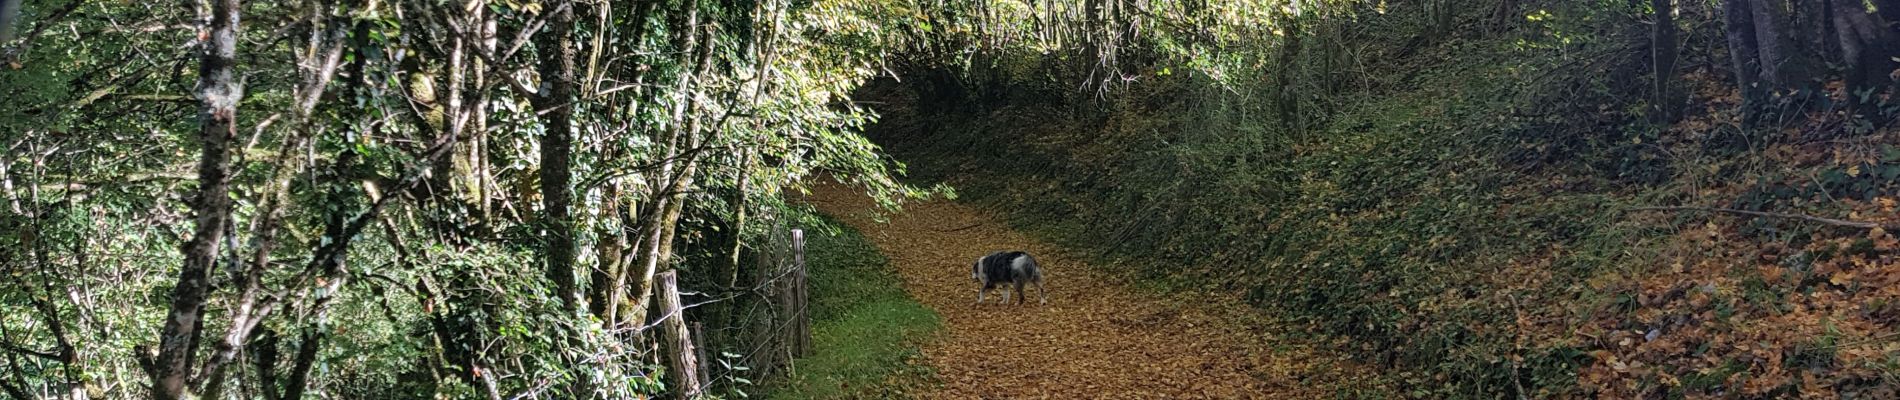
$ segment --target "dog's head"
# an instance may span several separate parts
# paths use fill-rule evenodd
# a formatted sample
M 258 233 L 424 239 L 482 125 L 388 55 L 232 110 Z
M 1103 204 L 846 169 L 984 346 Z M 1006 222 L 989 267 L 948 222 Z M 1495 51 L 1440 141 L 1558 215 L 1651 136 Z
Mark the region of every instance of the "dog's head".
M 977 282 L 982 283 L 981 259 L 978 259 L 972 266 L 972 279 Z

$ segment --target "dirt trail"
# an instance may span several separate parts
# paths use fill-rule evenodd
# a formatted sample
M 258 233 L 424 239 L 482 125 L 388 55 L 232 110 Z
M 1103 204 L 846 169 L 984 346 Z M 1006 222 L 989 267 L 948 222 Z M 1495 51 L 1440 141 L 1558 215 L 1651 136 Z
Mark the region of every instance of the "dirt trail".
M 810 198 L 821 210 L 860 230 L 892 261 L 911 295 L 943 317 L 945 333 L 923 345 L 922 352 L 945 386 L 920 397 L 954 399 L 1116 398 L 1120 399 L 1249 398 L 1317 398 L 1333 394 L 1323 382 L 1342 382 L 1330 357 L 1314 356 L 1312 349 L 1269 338 L 1267 324 L 1228 300 L 1188 301 L 1141 292 L 1094 270 L 1077 257 L 1013 230 L 993 215 L 947 200 L 908 204 L 886 223 L 875 222 L 871 200 L 848 187 L 834 184 L 819 186 Z M 1036 307 L 1032 287 L 1029 305 L 973 304 L 976 285 L 969 276 L 970 263 L 983 254 L 1007 248 L 1032 252 L 1045 268 L 1049 305 Z

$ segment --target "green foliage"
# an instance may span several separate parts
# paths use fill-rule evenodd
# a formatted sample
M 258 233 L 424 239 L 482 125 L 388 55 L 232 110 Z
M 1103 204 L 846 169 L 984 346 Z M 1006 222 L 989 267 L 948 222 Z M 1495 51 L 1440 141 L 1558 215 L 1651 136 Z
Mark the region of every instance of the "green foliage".
M 847 96 L 906 44 L 891 25 L 908 19 L 909 3 L 883 1 L 759 2 L 477 2 L 454 8 L 428 2 L 276 3 L 243 1 L 235 68 L 242 81 L 231 175 L 232 220 L 202 305 L 182 307 L 205 316 L 194 360 L 203 365 L 248 305 L 267 304 L 271 312 L 237 340 L 242 361 L 226 366 L 224 396 L 262 398 L 261 390 L 350 398 L 595 397 L 632 398 L 665 393 L 644 321 L 615 321 L 573 309 L 550 284 L 544 237 L 574 235 L 580 276 L 618 262 L 632 276 L 621 283 L 638 288 L 646 265 L 704 274 L 682 278 L 687 293 L 718 290 L 710 263 L 670 253 L 733 255 L 780 223 L 789 196 L 820 175 L 856 183 L 885 205 L 948 191 L 900 185 L 901 167 L 856 132 L 876 117 Z M 0 358 L 0 397 L 81 387 L 93 398 L 146 398 L 151 377 L 138 365 L 173 305 L 180 275 L 179 248 L 194 230 L 201 140 L 199 102 L 192 92 L 202 48 L 203 9 L 135 4 L 26 0 L 20 32 L 35 34 L 0 45 L 9 63 L 0 69 L 9 104 L 0 111 L 0 277 L 0 344 L 58 357 Z M 551 232 L 542 204 L 543 161 L 563 159 L 573 174 L 572 232 Z M 574 98 L 542 99 L 554 77 L 532 72 L 566 47 L 577 49 Z M 560 155 L 542 151 L 550 113 L 572 117 L 573 152 Z M 567 43 L 547 21 L 563 7 L 580 15 Z M 596 301 L 643 314 L 642 292 Z M 346 242 L 334 268 L 315 255 Z M 689 217 L 669 221 L 654 210 L 670 208 Z M 648 238 L 661 225 L 679 234 Z M 492 45 L 477 30 L 494 29 Z
M 1319 334 L 1342 337 L 1360 361 L 1392 369 L 1388 383 L 1424 398 L 1475 398 L 1524 390 L 1532 397 L 1575 390 L 1577 370 L 1592 362 L 1583 345 L 1517 324 L 1519 312 L 1543 316 L 1558 304 L 1592 299 L 1578 290 L 1582 281 L 1636 260 L 1624 247 L 1657 234 L 1618 224 L 1614 206 L 1631 200 L 1588 190 L 1657 180 L 1619 180 L 1626 172 L 1668 175 L 1619 165 L 1602 174 L 1565 174 L 1597 168 L 1587 162 L 1632 158 L 1614 155 L 1618 138 L 1594 138 L 1577 131 L 1585 117 L 1616 125 L 1631 118 L 1602 114 L 1596 104 L 1620 104 L 1626 91 L 1597 76 L 1572 70 L 1566 56 L 1620 47 L 1623 31 L 1603 28 L 1623 10 L 1579 5 L 1533 12 L 1581 19 L 1540 29 L 1563 32 L 1489 38 L 1430 34 L 1425 14 L 1393 7 L 1381 13 L 1314 13 L 1300 19 L 1317 45 L 1294 61 L 1296 87 L 1229 78 L 1279 73 L 1286 64 L 1218 62 L 1189 74 L 1159 74 L 1109 96 L 1102 114 L 1064 112 L 1076 100 L 1059 96 L 1033 98 L 980 116 L 892 106 L 883 110 L 890 126 L 873 126 L 873 135 L 919 168 L 917 177 L 953 183 L 974 200 L 1008 210 L 1015 225 L 1128 266 L 1130 273 L 1183 289 L 1237 291 L 1267 311 L 1305 323 Z M 1310 116 L 1304 132 L 1289 132 L 1272 112 L 1278 91 L 1291 91 Z M 1562 99 L 1585 109 L 1549 115 L 1524 114 L 1576 89 L 1592 95 Z M 907 104 L 904 91 L 873 87 L 866 95 Z M 1272 59 L 1265 45 L 1217 55 Z M 1621 58 L 1583 68 L 1610 70 L 1627 65 Z

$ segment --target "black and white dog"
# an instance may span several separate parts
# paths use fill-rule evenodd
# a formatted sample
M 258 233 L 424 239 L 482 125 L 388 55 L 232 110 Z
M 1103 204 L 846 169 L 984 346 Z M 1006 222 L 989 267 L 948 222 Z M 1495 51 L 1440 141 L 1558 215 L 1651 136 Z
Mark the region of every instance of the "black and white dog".
M 986 292 L 1000 284 L 1013 283 L 1019 305 L 1026 301 L 1024 290 L 1025 284 L 1033 283 L 1037 289 L 1041 304 L 1046 304 L 1046 296 L 1042 287 L 1042 275 L 1039 266 L 1033 257 L 1023 251 L 1004 251 L 990 254 L 980 258 L 973 264 L 972 278 L 982 285 L 979 290 L 976 305 L 983 302 Z M 1009 294 L 1005 292 L 1003 304 L 1008 304 Z

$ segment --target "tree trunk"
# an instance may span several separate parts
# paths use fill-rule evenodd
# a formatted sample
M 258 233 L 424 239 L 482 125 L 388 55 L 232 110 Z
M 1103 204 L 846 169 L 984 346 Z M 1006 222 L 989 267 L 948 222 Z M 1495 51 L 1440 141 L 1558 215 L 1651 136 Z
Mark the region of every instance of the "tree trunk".
M 1793 14 L 1794 30 L 1798 45 L 1808 50 L 1808 54 L 1819 57 L 1817 65 L 1839 64 L 1841 60 L 1840 48 L 1836 40 L 1832 11 L 1834 9 L 1832 0 L 1806 0 L 1794 2 Z
M 272 163 L 272 175 L 260 192 L 265 202 L 260 213 L 252 219 L 249 260 L 231 267 L 244 271 L 234 286 L 239 288 L 237 303 L 232 307 L 229 325 L 201 370 L 202 396 L 209 398 L 218 397 L 226 376 L 225 368 L 236 359 L 240 350 L 251 338 L 254 330 L 277 308 L 268 304 L 260 305 L 264 276 L 272 263 L 270 258 L 285 218 L 283 206 L 290 201 L 290 179 L 301 166 L 300 157 L 294 156 L 319 129 L 312 122 L 310 117 L 336 73 L 345 48 L 354 48 L 357 53 L 349 68 L 350 85 L 360 92 L 367 84 L 364 64 L 368 58 L 363 53 L 368 46 L 368 23 L 359 21 L 353 27 L 357 41 L 353 47 L 346 47 L 342 41 L 345 33 L 338 20 L 324 23 L 326 32 L 312 37 L 308 51 L 298 63 L 309 67 L 294 97 L 292 133 L 279 149 Z M 320 6 L 311 9 L 312 21 L 325 21 L 330 9 Z
M 660 294 L 659 298 L 663 321 L 662 334 L 669 356 L 668 372 L 664 375 L 669 378 L 668 387 L 674 389 L 681 399 L 696 399 L 702 386 L 697 374 L 699 370 L 696 350 L 684 319 L 684 311 L 677 282 L 676 271 L 666 271 L 658 274 Z
M 320 346 L 323 334 L 312 328 L 306 328 L 301 337 L 293 362 L 292 369 L 288 372 L 281 398 L 288 400 L 301 399 L 308 386 L 308 378 L 319 354 Z
M 644 272 L 632 309 L 631 320 L 643 321 L 652 297 L 655 273 L 670 261 L 675 226 L 681 209 L 679 203 L 684 200 L 684 189 L 690 186 L 693 174 L 693 152 L 697 152 L 698 140 L 695 136 L 699 121 L 695 114 L 694 77 L 710 67 L 710 50 L 712 37 L 700 37 L 699 11 L 695 5 L 689 4 L 681 29 L 683 48 L 697 56 L 694 70 L 682 73 L 677 82 L 677 91 L 672 118 L 675 124 L 664 143 L 669 147 L 655 181 L 663 183 L 656 187 L 653 198 L 657 200 L 648 213 L 650 234 L 646 236 Z
M 198 94 L 201 101 L 199 138 L 202 146 L 199 163 L 199 187 L 194 199 L 194 234 L 183 249 L 184 260 L 160 337 L 160 348 L 148 367 L 153 383 L 153 397 L 162 400 L 188 399 L 194 396 L 188 386 L 197 345 L 202 333 L 205 299 L 209 288 L 208 275 L 215 262 L 232 217 L 232 203 L 230 192 L 232 142 L 236 139 L 236 109 L 243 94 L 234 80 L 240 6 L 237 0 L 213 0 L 211 4 L 211 17 L 201 59 Z
M 1455 17 L 1453 4 L 1454 0 L 1440 0 L 1433 2 L 1432 9 L 1433 26 L 1432 29 L 1435 39 L 1443 39 L 1451 34 Z
M 18 18 L 21 6 L 21 0 L 0 0 L 0 46 L 5 46 L 14 39 L 19 19 Z
M 1754 0 L 1750 8 L 1752 21 L 1757 38 L 1757 49 L 1761 67 L 1761 79 L 1770 91 L 1799 96 L 1810 96 L 1816 93 L 1818 85 L 1814 82 L 1816 67 L 1810 54 L 1797 44 L 1787 25 L 1788 12 L 1779 1 Z
M 678 162 L 680 167 L 664 195 L 668 198 L 663 204 L 658 223 L 659 234 L 655 238 L 653 257 L 657 265 L 669 265 L 673 255 L 679 224 L 685 201 L 685 192 L 693 186 L 698 165 L 696 159 L 703 141 L 700 134 L 703 122 L 696 97 L 688 90 L 686 105 L 686 112 L 682 115 L 686 121 L 683 131 L 682 149 Z M 704 75 L 710 67 L 712 41 L 713 37 L 708 33 L 701 41 L 698 56 L 699 63 L 693 75 L 698 76 Z
M 1516 26 L 1518 20 L 1523 18 L 1518 10 L 1518 0 L 1501 0 L 1493 12 L 1491 26 L 1490 28 L 1492 32 L 1506 32 Z
M 613 327 L 614 294 L 621 277 L 624 276 L 622 260 L 626 249 L 626 234 L 628 226 L 613 223 L 612 228 L 601 231 L 596 249 L 597 267 L 590 269 L 590 285 L 587 289 L 589 312 L 606 322 L 609 329 Z M 607 182 L 601 191 L 602 207 L 599 218 L 604 221 L 616 221 L 621 212 L 619 182 Z
M 540 141 L 540 187 L 543 197 L 543 241 L 548 275 L 564 305 L 570 312 L 576 310 L 581 298 L 575 267 L 575 242 L 571 209 L 573 192 L 571 164 L 573 140 L 573 129 L 576 53 L 572 43 L 574 22 L 572 2 L 560 1 L 547 6 L 553 12 L 548 24 L 549 33 L 542 36 L 538 48 L 541 53 L 540 73 L 545 91 L 534 96 L 535 108 L 541 113 L 546 132 Z
M 1782 72 L 1786 58 L 1785 50 L 1792 45 L 1782 34 L 1780 15 L 1778 7 L 1769 0 L 1753 0 L 1749 8 L 1751 21 L 1756 37 L 1758 63 L 1761 67 L 1760 80 L 1772 90 L 1780 90 L 1787 83 Z
M 1677 96 L 1672 83 L 1676 78 L 1677 42 L 1678 30 L 1673 17 L 1673 0 L 1651 0 L 1655 15 L 1652 52 L 1654 82 L 1653 89 L 1653 105 L 1658 123 L 1667 124 L 1675 122 L 1682 105 Z
M 490 94 L 486 89 L 475 94 L 475 107 L 473 107 L 473 131 L 478 133 L 468 146 L 474 181 L 473 197 L 477 205 L 481 221 L 492 221 L 493 216 L 491 199 L 499 194 L 492 190 L 495 186 L 487 151 L 489 141 L 485 137 L 489 127 L 489 114 L 485 105 L 489 104 Z M 484 54 L 495 54 L 498 49 L 497 22 L 493 13 L 477 10 L 478 16 L 474 19 L 478 21 L 480 28 L 477 32 L 477 49 Z M 487 74 L 476 74 L 474 81 L 476 87 L 488 87 Z M 475 71 L 489 71 L 493 66 L 487 65 L 487 61 L 478 59 L 474 64 Z
M 1757 39 L 1752 21 L 1752 15 L 1750 0 L 1724 0 L 1725 37 L 1734 67 L 1735 80 L 1743 98 L 1742 106 L 1745 120 L 1753 121 L 1765 99 L 1765 90 L 1760 82 L 1761 70 Z
M 1849 99 L 1857 111 L 1871 116 L 1880 101 L 1879 92 L 1895 85 L 1892 74 L 1900 64 L 1894 57 L 1900 57 L 1900 37 L 1887 27 L 1890 22 L 1879 15 L 1870 13 L 1859 0 L 1830 0 L 1834 8 L 1833 17 L 1839 44 L 1848 66 L 1845 75 Z
M 635 263 L 644 248 L 648 220 L 642 208 L 652 206 L 638 201 L 627 201 L 621 204 L 619 237 L 623 254 L 619 262 L 619 274 L 610 278 L 608 283 L 595 282 L 596 285 L 610 285 L 605 296 L 610 301 L 607 322 L 616 327 L 624 326 L 629 322 L 644 323 L 643 314 L 635 309 L 635 298 L 641 294 L 630 295 L 628 281 L 634 271 Z M 655 13 L 659 2 L 645 1 L 639 3 L 629 20 L 635 21 L 631 36 L 637 41 L 644 41 L 650 31 L 646 20 Z M 632 81 L 636 87 L 633 96 L 636 100 L 649 98 L 646 79 L 649 69 L 640 69 L 633 72 Z M 638 115 L 639 101 L 634 101 L 627 107 L 627 115 Z M 652 271 L 648 270 L 639 283 L 644 290 L 650 279 Z M 655 182 L 654 173 L 647 173 L 648 182 Z
M 620 222 L 616 236 L 618 251 L 622 253 L 616 261 L 615 270 L 611 271 L 608 281 L 596 285 L 608 285 L 605 295 L 608 304 L 605 320 L 613 327 L 625 326 L 629 321 L 628 317 L 635 314 L 629 309 L 632 303 L 629 299 L 627 281 L 632 272 L 633 260 L 637 258 L 645 242 L 641 240 L 642 232 L 646 231 L 644 221 L 635 217 L 641 213 L 638 202 L 621 203 L 622 208 L 617 216 Z M 635 322 L 643 323 L 643 320 Z
M 747 210 L 750 192 L 747 187 L 753 170 L 757 168 L 757 162 L 754 155 L 751 151 L 744 151 L 741 157 L 740 169 L 736 184 L 737 190 L 734 196 L 732 206 L 735 214 L 731 226 L 731 241 L 727 247 L 729 257 L 725 262 L 726 269 L 724 279 L 725 285 L 735 289 L 739 286 L 742 264 L 741 254 L 744 246 L 744 234 L 748 218 Z
M 1281 12 L 1280 21 L 1284 29 L 1279 60 L 1279 70 L 1274 88 L 1278 91 L 1277 102 L 1279 116 L 1286 132 L 1298 135 L 1303 128 L 1298 111 L 1298 94 L 1294 86 L 1302 39 L 1301 24 L 1296 14 Z
M 259 392 L 264 400 L 281 400 L 283 392 L 277 381 L 276 364 L 279 356 L 278 339 L 274 331 L 263 328 L 248 345 L 247 356 L 253 364 Z
M 329 311 L 351 276 L 346 270 L 347 257 L 353 240 L 360 232 L 366 220 L 375 210 L 363 203 L 361 190 L 354 185 L 362 179 L 351 172 L 359 169 L 360 162 L 358 152 L 344 151 L 336 157 L 327 200 L 328 208 L 322 243 L 328 243 L 313 255 L 313 269 L 318 272 L 320 288 L 315 291 L 313 304 L 309 308 L 308 321 L 303 328 L 297 354 L 285 381 L 283 399 L 301 399 L 308 388 L 308 382 L 321 348 L 329 335 L 327 322 Z M 353 217 L 354 213 L 367 208 L 364 215 Z

